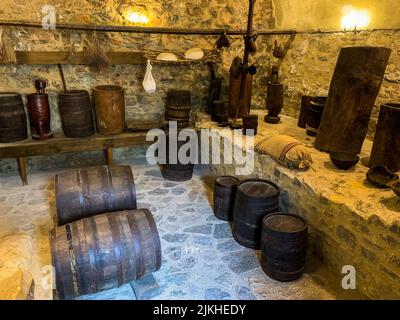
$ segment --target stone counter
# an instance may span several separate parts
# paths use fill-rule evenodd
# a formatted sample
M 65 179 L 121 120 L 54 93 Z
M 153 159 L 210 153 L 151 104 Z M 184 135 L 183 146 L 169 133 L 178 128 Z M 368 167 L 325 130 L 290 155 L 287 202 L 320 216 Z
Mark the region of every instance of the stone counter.
M 310 226 L 311 249 L 332 271 L 341 277 L 342 266 L 353 265 L 357 272 L 357 289 L 372 298 L 400 298 L 400 199 L 390 190 L 382 190 L 374 187 L 365 180 L 368 169 L 365 165 L 373 143 L 365 141 L 361 155 L 362 160 L 356 167 L 347 171 L 338 170 L 331 162 L 328 154 L 319 151 L 313 147 L 314 139 L 307 136 L 305 130 L 297 127 L 297 120 L 283 115 L 281 123 L 276 125 L 266 124 L 263 120 L 265 111 L 254 111 L 259 117 L 259 134 L 266 136 L 281 134 L 289 135 L 304 143 L 308 148 L 313 158 L 312 168 L 306 172 L 291 170 L 280 165 L 267 155 L 255 154 L 255 169 L 252 177 L 260 177 L 272 180 L 282 186 L 281 209 L 302 215 L 308 219 Z M 197 127 L 222 130 L 206 116 L 200 112 L 197 116 Z M 234 174 L 234 165 L 211 165 L 211 169 L 217 174 Z

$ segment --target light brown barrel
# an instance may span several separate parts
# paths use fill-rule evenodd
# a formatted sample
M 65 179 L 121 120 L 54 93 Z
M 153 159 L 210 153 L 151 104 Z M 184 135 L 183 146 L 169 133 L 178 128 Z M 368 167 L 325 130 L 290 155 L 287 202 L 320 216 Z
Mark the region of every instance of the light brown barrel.
M 27 120 L 22 99 L 20 94 L 14 93 L 0 93 L 0 143 L 16 142 L 27 138 Z
M 359 154 L 368 130 L 368 126 L 375 101 L 380 89 L 391 52 L 391 49 L 380 47 L 347 47 L 341 49 L 330 87 L 328 98 L 323 113 L 317 137 L 315 143 L 316 148 L 330 153 L 335 152 L 345 153 L 355 155 Z
M 128 282 L 139 279 L 145 275 L 159 270 L 161 265 L 161 246 L 156 224 L 150 211 L 146 209 L 108 213 L 83 219 L 79 221 L 59 227 L 52 233 L 50 241 L 53 265 L 55 269 L 56 291 L 59 299 L 72 299 L 76 297 L 118 287 Z
M 55 182 L 55 189 L 58 224 L 60 226 L 87 217 L 107 212 L 135 209 L 137 208 L 135 185 L 132 172 L 130 166 L 100 166 L 88 168 L 72 170 L 62 173 L 56 175 Z
M 123 132 L 125 128 L 125 111 L 124 90 L 122 87 L 110 85 L 102 85 L 94 88 L 94 101 L 97 129 L 99 134 L 106 135 L 115 135 Z

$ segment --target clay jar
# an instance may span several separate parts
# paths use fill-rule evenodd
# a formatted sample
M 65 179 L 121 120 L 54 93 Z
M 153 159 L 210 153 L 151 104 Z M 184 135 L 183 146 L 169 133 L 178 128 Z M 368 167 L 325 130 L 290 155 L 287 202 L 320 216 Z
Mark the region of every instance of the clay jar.
M 48 95 L 45 93 L 46 83 L 44 80 L 35 80 L 35 86 L 38 91 L 37 93 L 28 95 L 28 108 L 31 127 L 32 134 L 32 138 L 36 140 L 45 140 L 49 139 L 53 137 L 50 126 L 50 109 Z

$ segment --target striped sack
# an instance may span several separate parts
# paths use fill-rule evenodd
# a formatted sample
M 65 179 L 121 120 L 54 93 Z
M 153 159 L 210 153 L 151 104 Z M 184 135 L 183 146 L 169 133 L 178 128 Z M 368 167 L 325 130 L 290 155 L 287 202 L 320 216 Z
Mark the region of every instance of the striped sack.
M 258 142 L 255 146 L 255 150 L 259 153 L 269 155 L 279 163 L 291 169 L 296 169 L 302 171 L 306 171 L 311 168 L 312 159 L 311 155 L 306 146 L 292 137 L 284 135 L 276 135 L 276 136 L 265 138 Z

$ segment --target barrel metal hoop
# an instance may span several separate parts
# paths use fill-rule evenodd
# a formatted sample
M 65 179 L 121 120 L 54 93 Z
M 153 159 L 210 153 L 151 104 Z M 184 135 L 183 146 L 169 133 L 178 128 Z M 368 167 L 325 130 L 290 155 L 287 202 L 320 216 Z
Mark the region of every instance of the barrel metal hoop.
M 111 172 L 109 166 L 106 166 L 107 170 L 108 181 L 109 193 L 110 197 L 111 195 L 112 209 L 114 212 L 116 209 L 116 199 L 115 190 L 113 186 L 113 182 Z
M 81 211 L 82 217 L 87 217 L 87 209 L 86 211 L 87 205 L 87 200 L 90 200 L 89 185 L 88 181 L 89 179 L 87 170 L 79 170 L 79 174 L 81 179 L 80 182 L 79 194 L 81 205 Z M 82 201 L 81 199 L 82 196 Z
M 85 211 L 84 206 L 85 208 L 84 200 L 82 192 L 82 184 L 83 186 L 81 179 L 81 171 L 83 171 L 79 169 L 77 172 L 76 176 L 76 180 L 78 192 L 80 208 L 81 217 L 85 217 Z
M 84 274 L 85 273 L 80 271 L 84 269 L 83 266 L 83 254 L 81 248 L 82 239 L 80 238 L 80 234 L 78 228 L 78 223 L 80 222 L 76 222 L 70 224 L 72 231 L 74 235 L 73 238 L 71 235 L 73 245 L 74 255 L 76 263 L 75 267 L 77 283 L 77 287 L 79 295 L 82 295 L 87 293 L 87 282 Z
M 93 218 L 89 218 L 87 219 L 83 219 L 83 223 L 85 232 L 85 243 L 87 247 L 88 257 L 89 255 L 89 260 L 91 275 L 91 282 L 89 287 L 92 294 L 98 291 L 98 269 L 96 264 L 97 260 L 97 248 L 98 250 L 97 241 L 97 232 L 96 225 Z M 91 241 L 87 242 L 87 237 L 91 237 Z M 91 289 L 94 288 L 94 290 Z
M 145 270 L 144 261 L 143 262 L 144 257 L 142 251 L 141 245 L 140 244 L 142 239 L 141 235 L 140 228 L 138 228 L 136 223 L 135 214 L 127 214 L 127 218 L 131 232 L 133 244 L 134 244 L 135 254 L 135 261 L 137 269 L 136 271 L 137 275 L 137 279 L 140 279 L 144 274 Z
M 131 202 L 133 208 L 136 209 L 137 209 L 137 203 L 136 194 L 135 183 L 132 171 L 130 167 L 127 167 L 127 175 L 128 183 L 130 188 Z
M 109 182 L 110 184 L 108 173 L 108 166 L 103 166 L 104 170 L 101 170 L 102 185 L 103 197 L 104 208 L 105 212 L 109 212 L 113 211 L 111 207 L 110 209 L 110 197 Z
M 114 253 L 116 262 L 117 264 L 118 282 L 118 286 L 122 286 L 125 282 L 125 273 L 123 257 L 122 258 L 121 251 L 120 230 L 119 230 L 117 222 L 115 220 L 115 214 L 111 213 L 107 213 L 106 215 L 108 220 L 111 233 L 113 242 Z
M 75 261 L 75 257 L 73 241 L 71 226 L 70 224 L 66 224 L 65 227 L 68 245 L 69 255 L 70 268 L 72 277 L 72 288 L 75 295 L 79 295 L 79 292 L 77 284 L 78 283 L 77 278 L 77 270 Z

